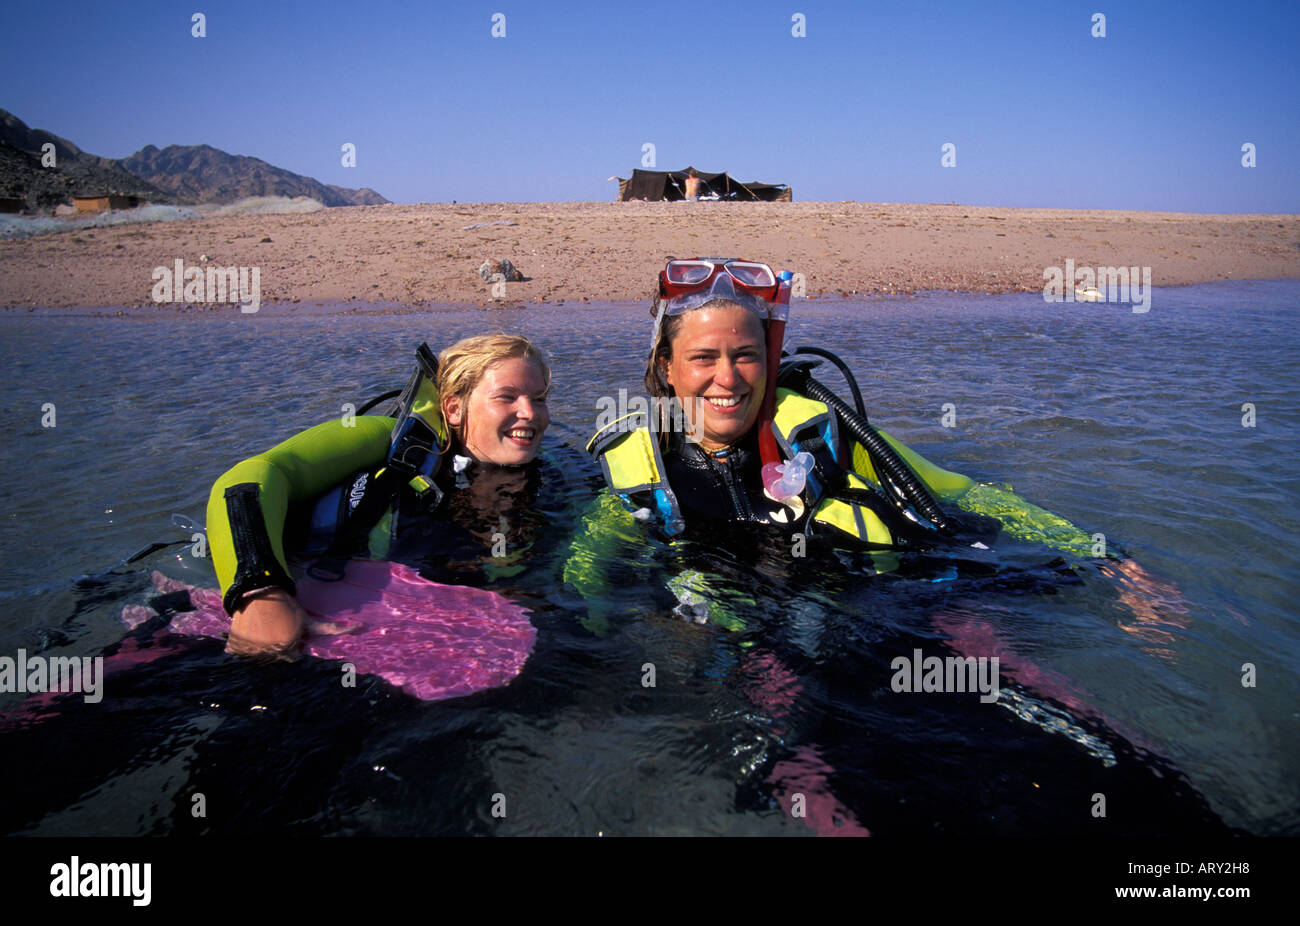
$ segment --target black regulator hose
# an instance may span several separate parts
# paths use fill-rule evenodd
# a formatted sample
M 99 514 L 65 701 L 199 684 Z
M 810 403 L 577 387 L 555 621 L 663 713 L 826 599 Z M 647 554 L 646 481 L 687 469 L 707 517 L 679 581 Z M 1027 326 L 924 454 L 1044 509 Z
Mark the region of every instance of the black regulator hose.
M 882 481 L 895 487 L 920 515 L 925 518 L 942 534 L 952 537 L 961 527 L 944 513 L 925 485 L 893 448 L 864 418 L 826 386 L 812 377 L 805 366 L 801 364 L 791 368 L 788 373 L 789 378 L 798 380 L 798 391 L 810 398 L 820 401 L 835 410 L 840 420 L 851 435 L 867 449 Z
M 863 398 L 856 379 L 847 365 L 843 360 L 829 350 L 810 346 L 801 346 L 795 350 L 795 354 L 809 354 L 822 357 L 833 363 L 839 370 L 844 377 L 852 393 L 856 409 L 859 415 L 865 420 L 867 415 Z
M 385 393 L 374 398 L 365 403 L 355 414 L 359 415 L 363 415 L 381 402 L 390 399 L 395 398 L 401 395 L 402 390 L 394 390 Z

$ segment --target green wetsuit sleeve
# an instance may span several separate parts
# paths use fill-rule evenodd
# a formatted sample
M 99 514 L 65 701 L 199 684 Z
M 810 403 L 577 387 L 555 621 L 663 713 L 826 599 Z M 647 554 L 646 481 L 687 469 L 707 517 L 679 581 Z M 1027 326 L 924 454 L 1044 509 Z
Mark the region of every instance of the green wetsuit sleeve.
M 319 494 L 356 472 L 378 466 L 387 456 L 394 419 L 381 416 L 360 416 L 348 427 L 339 419 L 327 421 L 294 436 L 263 453 L 243 461 L 224 473 L 213 485 L 207 507 L 207 530 L 208 544 L 223 595 L 227 592 L 238 571 L 240 557 L 248 552 L 236 549 L 225 494 L 229 487 L 252 483 L 258 486 L 257 497 L 267 537 L 280 567 L 287 573 L 283 544 L 285 518 L 290 504 Z
M 609 574 L 612 564 L 618 563 L 624 572 L 648 570 L 651 565 L 650 547 L 643 535 L 643 528 L 611 493 L 602 490 L 582 514 L 577 530 L 570 543 L 563 569 L 563 580 L 574 588 L 586 602 L 586 615 L 580 622 L 597 637 L 606 635 L 616 608 L 611 603 L 614 581 Z
M 1092 537 L 1063 517 L 1020 498 L 1009 487 L 990 484 L 977 484 L 957 500 L 958 507 L 966 511 L 995 518 L 1001 522 L 1005 531 L 1019 540 L 1043 544 L 1073 556 L 1087 558 L 1102 555 L 1094 550 L 1095 543 Z
M 938 498 L 954 503 L 963 510 L 976 514 L 993 517 L 1002 523 L 1005 532 L 1016 539 L 1046 545 L 1063 552 L 1084 558 L 1097 555 L 1093 552 L 1094 542 L 1089 535 L 1064 518 L 1019 497 L 1007 486 L 978 483 L 966 476 L 946 470 L 929 461 L 885 432 L 879 431 L 886 440 L 914 470 Z M 867 453 L 855 442 L 853 453 L 855 469 Z M 876 480 L 867 460 L 868 475 Z
M 735 609 L 740 605 L 755 606 L 754 600 L 692 569 L 676 570 L 664 563 L 664 542 L 656 538 L 625 509 L 615 494 L 604 490 L 589 504 L 571 541 L 562 576 L 586 601 L 586 613 L 580 623 L 596 636 L 607 636 L 613 624 L 639 615 L 648 616 L 660 611 L 643 590 L 662 583 L 678 601 L 678 613 L 696 620 L 702 618 L 733 631 L 745 628 Z

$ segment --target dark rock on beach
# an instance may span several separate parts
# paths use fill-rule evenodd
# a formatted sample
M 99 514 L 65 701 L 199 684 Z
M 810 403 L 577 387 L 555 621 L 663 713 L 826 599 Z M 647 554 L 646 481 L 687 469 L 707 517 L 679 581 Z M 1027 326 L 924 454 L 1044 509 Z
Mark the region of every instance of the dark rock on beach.
M 516 269 L 512 262 L 508 259 L 494 260 L 490 259 L 484 261 L 478 269 L 478 273 L 485 283 L 506 282 L 523 282 L 525 279 L 522 273 Z

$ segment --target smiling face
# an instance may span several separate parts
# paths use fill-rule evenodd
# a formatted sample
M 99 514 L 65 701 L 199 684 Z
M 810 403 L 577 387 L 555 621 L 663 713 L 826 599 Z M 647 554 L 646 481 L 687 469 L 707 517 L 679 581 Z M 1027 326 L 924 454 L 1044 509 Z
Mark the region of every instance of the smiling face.
M 707 450 L 716 450 L 734 444 L 747 434 L 758 418 L 766 386 L 766 350 L 763 324 L 756 314 L 734 303 L 716 303 L 683 314 L 671 343 L 671 354 L 663 369 L 667 383 L 673 390 L 701 445 Z
M 549 414 L 546 404 L 547 383 L 540 366 L 527 358 L 512 357 L 493 363 L 485 372 L 464 402 L 458 395 L 444 396 L 443 410 L 447 423 L 458 431 L 464 448 L 478 461 L 506 465 L 520 465 L 531 461 L 539 451 L 542 435 L 549 423 Z

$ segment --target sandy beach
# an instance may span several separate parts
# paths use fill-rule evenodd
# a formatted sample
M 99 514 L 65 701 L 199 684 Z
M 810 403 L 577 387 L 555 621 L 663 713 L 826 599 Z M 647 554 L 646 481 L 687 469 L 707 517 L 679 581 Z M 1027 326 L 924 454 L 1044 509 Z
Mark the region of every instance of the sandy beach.
M 418 305 L 493 302 L 492 290 L 476 273 L 485 258 L 509 258 L 528 280 L 507 285 L 506 301 L 523 303 L 644 299 L 666 257 L 745 256 L 804 274 L 809 297 L 949 290 L 985 293 L 1043 290 L 1045 268 L 1065 265 L 1150 267 L 1154 287 L 1228 279 L 1300 277 L 1300 215 L 1217 215 L 858 203 L 578 203 L 392 205 L 332 208 L 305 215 L 249 215 L 71 231 L 0 242 L 0 305 L 9 309 L 152 306 L 153 270 L 181 260 L 187 265 L 259 268 L 262 304 L 381 302 Z

